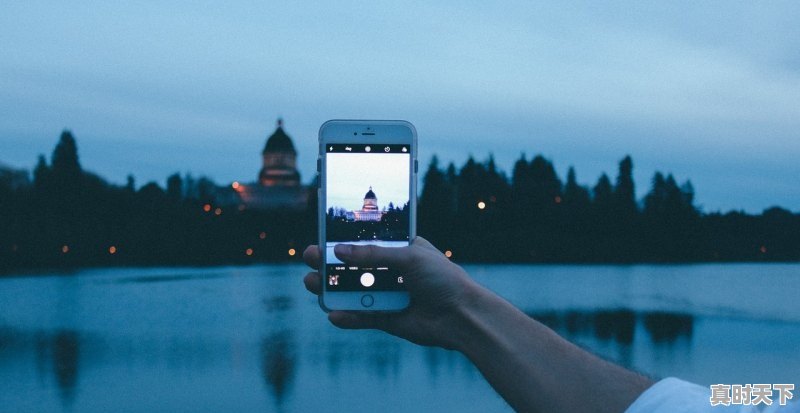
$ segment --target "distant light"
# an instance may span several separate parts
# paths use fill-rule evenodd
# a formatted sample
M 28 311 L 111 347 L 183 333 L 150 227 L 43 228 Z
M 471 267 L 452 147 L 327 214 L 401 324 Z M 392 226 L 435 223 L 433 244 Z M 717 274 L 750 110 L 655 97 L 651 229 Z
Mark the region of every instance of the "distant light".
M 12 250 L 13 252 L 17 252 L 18 250 L 18 246 L 17 244 L 13 244 L 12 246 Z
M 110 246 L 108 250 L 109 254 L 113 255 L 116 254 L 117 250 L 116 246 L 112 246 L 114 245 Z
M 493 195 L 491 196 L 490 197 L 490 201 L 493 202 L 493 203 L 497 201 L 497 198 Z
M 448 250 L 447 249 L 444 253 L 444 254 L 447 258 L 451 258 L 453 254 L 452 255 L 452 251 Z
M 762 254 L 767 252 L 767 247 L 762 245 L 759 250 Z
M 238 181 L 234 181 L 231 186 L 235 190 L 239 189 L 240 185 Z
M 262 231 L 259 235 L 259 237 L 262 241 L 263 240 L 265 239 L 267 234 L 265 234 L 267 233 Z
M 203 206 L 203 210 L 206 212 L 210 212 L 212 207 L 210 204 L 206 204 Z
M 238 211 L 244 211 L 246 208 L 247 207 L 243 204 L 240 204 L 238 207 Z
M 477 207 L 482 210 L 485 209 L 486 205 L 485 202 L 481 201 L 480 200 L 477 204 Z
M 294 248 L 290 248 L 288 251 L 288 255 L 291 256 L 295 256 L 296 254 L 296 250 Z
M 246 255 L 248 256 L 252 256 L 253 254 L 253 249 L 251 248 L 247 248 L 245 252 Z
M 61 248 L 62 253 L 66 254 L 67 253 L 69 252 L 69 246 L 67 245 L 63 245 Z
M 556 204 L 560 204 L 562 202 L 562 198 L 560 196 L 556 196 L 554 199 L 554 200 Z
M 214 210 L 214 214 L 218 216 L 222 214 L 222 209 L 218 207 Z

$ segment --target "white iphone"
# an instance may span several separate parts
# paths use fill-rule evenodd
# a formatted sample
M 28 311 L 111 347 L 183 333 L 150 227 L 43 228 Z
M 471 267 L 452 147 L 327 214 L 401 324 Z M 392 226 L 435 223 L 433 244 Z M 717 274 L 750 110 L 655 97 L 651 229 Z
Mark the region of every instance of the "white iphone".
M 321 272 L 323 288 L 319 298 L 320 306 L 325 310 L 400 311 L 409 305 L 409 297 L 404 284 L 404 274 L 397 269 L 383 266 L 363 267 L 342 262 L 334 255 L 334 246 L 341 243 L 357 245 L 376 245 L 384 247 L 405 247 L 415 238 L 416 226 L 417 137 L 413 124 L 404 121 L 370 120 L 332 120 L 324 123 L 319 130 L 320 149 L 318 167 L 320 173 L 319 202 L 319 243 L 322 256 Z

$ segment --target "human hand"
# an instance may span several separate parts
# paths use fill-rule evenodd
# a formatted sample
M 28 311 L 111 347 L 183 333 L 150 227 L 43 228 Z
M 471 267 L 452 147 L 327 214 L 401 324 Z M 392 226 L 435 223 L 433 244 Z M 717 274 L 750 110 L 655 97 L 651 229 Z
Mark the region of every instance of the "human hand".
M 463 345 L 461 324 L 464 320 L 464 313 L 473 298 L 484 289 L 470 279 L 461 267 L 453 263 L 425 239 L 417 236 L 410 246 L 398 248 L 338 244 L 334 250 L 337 257 L 347 264 L 363 266 L 388 266 L 403 271 L 406 286 L 410 296 L 410 303 L 408 308 L 398 313 L 359 312 L 351 311 L 332 311 L 328 316 L 330 321 L 338 327 L 348 329 L 378 329 L 421 345 L 436 346 L 458 350 Z M 305 263 L 316 270 L 322 263 L 318 245 L 311 245 L 303 253 Z M 319 295 L 321 291 L 321 277 L 318 271 L 312 271 L 305 276 L 304 281 L 306 288 L 313 293 Z
M 401 270 L 411 299 L 409 307 L 398 313 L 332 311 L 328 316 L 333 325 L 348 329 L 378 329 L 421 345 L 439 346 L 460 351 L 475 364 L 487 380 L 516 411 L 535 412 L 623 412 L 653 383 L 649 379 L 603 360 L 568 342 L 546 326 L 530 318 L 510 303 L 471 280 L 463 269 L 450 261 L 426 240 L 417 237 L 409 247 L 392 248 L 338 244 L 334 250 L 337 257 L 347 264 L 363 266 L 387 266 Z M 317 269 L 321 263 L 320 249 L 315 245 L 307 248 L 303 258 L 310 267 Z M 304 280 L 307 290 L 319 295 L 322 286 L 320 274 L 314 270 Z M 564 392 L 570 388 L 579 388 L 581 392 Z

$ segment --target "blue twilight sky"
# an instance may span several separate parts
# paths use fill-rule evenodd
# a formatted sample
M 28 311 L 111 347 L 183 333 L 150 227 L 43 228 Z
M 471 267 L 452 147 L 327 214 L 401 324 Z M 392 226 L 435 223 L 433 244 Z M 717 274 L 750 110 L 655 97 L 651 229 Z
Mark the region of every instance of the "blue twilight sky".
M 379 2 L 55 2 L 4 2 L 0 22 L 0 163 L 31 169 L 39 152 L 49 154 L 62 128 L 70 128 L 78 140 L 83 166 L 121 184 L 130 172 L 140 184 L 178 172 L 209 176 L 221 183 L 255 180 L 260 166 L 260 152 L 279 115 L 297 146 L 302 177 L 309 182 L 315 166 L 317 128 L 329 118 L 402 118 L 414 122 L 419 132 L 421 162 L 426 164 L 433 153 L 461 164 L 470 153 L 483 160 L 491 153 L 507 172 L 521 153 L 541 153 L 553 160 L 562 177 L 573 164 L 582 183 L 593 184 L 603 170 L 614 176 L 618 160 L 626 154 L 633 155 L 638 196 L 644 196 L 654 170 L 674 173 L 680 181 L 691 178 L 704 211 L 743 209 L 754 212 L 776 204 L 800 211 L 800 2 L 661 2 Z

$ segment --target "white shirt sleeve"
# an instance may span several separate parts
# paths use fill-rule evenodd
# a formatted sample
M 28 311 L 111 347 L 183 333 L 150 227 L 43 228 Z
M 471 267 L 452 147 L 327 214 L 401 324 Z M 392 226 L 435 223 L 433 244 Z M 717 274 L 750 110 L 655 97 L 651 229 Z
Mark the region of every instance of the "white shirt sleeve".
M 752 413 L 760 412 L 753 406 L 741 405 L 722 406 L 724 405 L 711 406 L 710 401 L 711 392 L 709 388 L 701 386 L 675 378 L 666 378 L 656 383 L 640 395 L 624 413 Z M 796 412 L 787 405 L 775 411 L 780 412 Z M 789 403 L 796 405 L 798 403 Z

